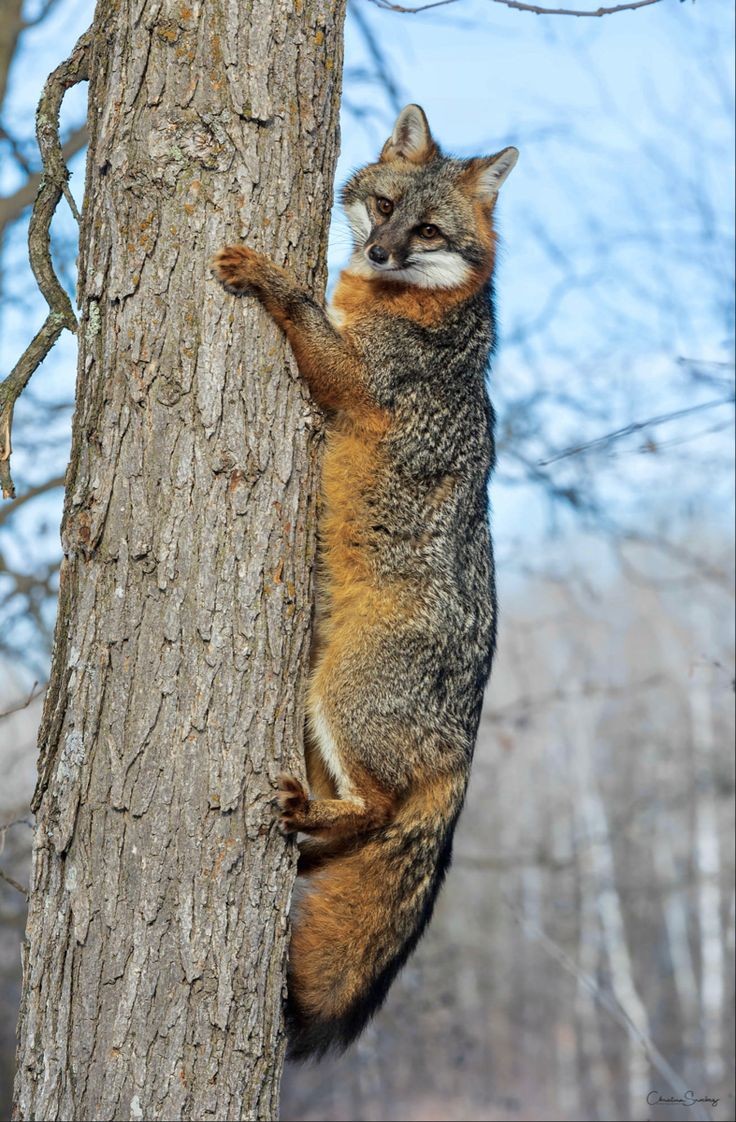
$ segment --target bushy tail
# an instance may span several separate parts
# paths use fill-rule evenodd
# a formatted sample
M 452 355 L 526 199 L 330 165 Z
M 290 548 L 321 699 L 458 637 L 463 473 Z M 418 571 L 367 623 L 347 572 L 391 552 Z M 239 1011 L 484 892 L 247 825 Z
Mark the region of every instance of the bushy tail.
M 395 976 L 417 944 L 432 915 L 435 901 L 451 859 L 452 837 L 464 796 L 465 778 L 446 780 L 431 792 L 417 793 L 406 802 L 394 821 L 355 850 L 334 858 L 309 878 L 307 890 L 298 907 L 291 944 L 287 1012 L 288 1058 L 300 1060 L 320 1056 L 330 1049 L 343 1050 L 358 1036 L 369 1019 L 380 1007 Z

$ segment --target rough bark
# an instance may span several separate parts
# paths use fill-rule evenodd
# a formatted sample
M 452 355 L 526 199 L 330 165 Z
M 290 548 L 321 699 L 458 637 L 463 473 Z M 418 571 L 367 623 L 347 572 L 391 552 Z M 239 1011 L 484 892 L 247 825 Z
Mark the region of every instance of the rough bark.
M 176 5 L 150 0 L 99 0 L 90 63 L 90 145 L 80 251 L 80 346 L 76 408 L 62 532 L 64 555 L 53 666 L 41 730 L 36 840 L 21 1014 L 15 1116 L 20 1119 L 275 1119 L 283 1051 L 281 1000 L 294 853 L 271 823 L 273 780 L 284 765 L 301 771 L 302 687 L 308 646 L 318 422 L 284 342 L 255 301 L 231 299 L 209 277 L 208 258 L 224 242 L 245 239 L 319 290 L 324 281 L 324 258 L 337 145 L 344 3 L 330 0 L 212 0 Z

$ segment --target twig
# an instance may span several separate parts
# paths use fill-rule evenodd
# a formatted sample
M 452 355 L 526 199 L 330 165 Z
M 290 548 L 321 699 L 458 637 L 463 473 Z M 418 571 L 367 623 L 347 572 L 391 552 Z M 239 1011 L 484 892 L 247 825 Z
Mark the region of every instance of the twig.
M 42 172 L 29 169 L 28 179 L 12 194 L 4 197 L 0 197 L 0 232 L 6 226 L 17 219 L 25 209 L 33 204 L 43 177 Z M 70 133 L 62 147 L 62 155 L 65 162 L 84 148 L 88 140 L 88 132 L 86 123 Z
M 26 888 L 0 867 L 0 879 L 4 881 L 23 895 L 28 901 L 29 895 L 28 891 Z
M 67 90 L 88 77 L 88 59 L 91 40 L 91 30 L 87 30 L 79 39 L 70 57 L 48 77 L 36 114 L 36 131 L 44 172 L 38 196 L 34 205 L 29 230 L 29 245 L 31 265 L 40 288 L 51 308 L 64 308 L 76 328 L 76 322 L 68 296 L 61 287 L 54 273 L 49 250 L 49 229 L 51 220 L 62 193 L 66 197 L 73 214 L 79 221 L 79 214 L 68 188 L 69 173 L 64 161 L 59 134 L 59 116 L 62 100 Z
M 357 4 L 351 4 L 352 15 L 360 31 L 369 54 L 373 62 L 377 76 L 385 90 L 392 109 L 395 113 L 399 112 L 402 106 L 402 99 L 398 88 L 390 72 L 378 41 L 371 27 L 361 9 Z
M 557 15 L 596 18 L 624 11 L 633 10 L 659 3 L 662 0 L 637 0 L 608 7 L 600 7 L 594 10 L 585 10 L 561 8 L 549 8 L 523 2 L 519 0 L 489 0 L 488 2 L 499 3 L 507 7 L 540 15 Z M 386 0 L 370 0 L 379 9 L 406 14 L 416 14 L 424 11 L 459 2 L 459 0 L 437 0 L 433 2 L 415 7 L 408 7 Z
M 45 691 L 46 686 L 44 685 L 37 690 L 39 683 L 35 681 L 26 700 L 4 711 L 0 712 L 0 720 L 29 707 L 32 702 Z M 8 828 L 3 826 L 0 831 Z M 14 822 L 9 825 L 14 825 Z
M 25 174 L 29 176 L 33 175 L 33 170 L 24 153 L 21 146 L 14 136 L 0 122 L 0 139 L 7 143 L 14 158 Z
M 12 371 L 0 385 L 0 484 L 3 498 L 15 499 L 15 489 L 10 471 L 10 458 L 12 451 L 11 432 L 14 406 L 16 401 L 34 373 L 58 338 L 65 326 L 69 326 L 66 311 L 54 310 L 49 313 L 42 327 L 27 348 Z
M 591 682 L 584 682 L 573 691 L 559 688 L 535 695 L 523 696 L 502 706 L 489 709 L 481 718 L 482 725 L 490 724 L 526 721 L 532 711 L 557 702 L 566 702 L 576 698 L 603 696 L 610 699 L 619 696 L 628 697 L 637 692 L 645 692 L 666 681 L 664 674 L 652 674 L 636 682 L 620 686 Z
M 507 899 L 505 903 L 515 919 L 527 936 L 538 943 L 554 960 L 574 977 L 629 1035 L 631 1039 L 638 1043 L 654 1068 L 670 1086 L 677 1096 L 688 1095 L 687 1087 L 679 1075 L 672 1067 L 646 1032 L 636 1025 L 615 994 L 601 987 L 595 978 L 580 969 L 567 952 L 546 934 L 544 930 L 529 919 Z M 710 1114 L 697 1102 L 692 1116 L 702 1122 L 709 1122 Z
M 0 509 L 0 527 L 13 516 L 16 511 L 27 502 L 39 496 L 48 492 L 64 486 L 65 480 L 65 475 L 59 475 L 30 488 L 26 491 L 10 505 Z
M 596 18 L 624 11 L 633 10 L 661 2 L 661 0 L 634 0 L 630 2 L 608 7 L 600 7 L 592 11 L 560 8 L 556 10 L 521 2 L 517 0 L 492 0 L 492 2 L 500 3 L 510 8 L 545 15 L 558 15 Z
M 23 21 L 22 31 L 36 26 L 44 20 L 60 0 L 47 0 L 45 2 L 35 17 Z
M 656 550 L 674 559 L 680 564 L 689 567 L 688 582 L 692 581 L 694 574 L 700 580 L 707 580 L 730 591 L 732 587 L 732 575 L 727 568 L 720 569 L 711 563 L 707 557 L 665 538 L 634 531 L 625 531 L 619 528 L 613 531 L 614 540 L 618 542 L 619 559 L 627 568 L 629 577 L 633 577 L 632 566 L 626 563 L 622 548 L 626 544 L 640 545 Z M 660 584 L 665 579 L 660 577 Z
M 543 869 L 553 873 L 569 871 L 579 863 L 581 852 L 605 843 L 609 836 L 609 832 L 588 834 L 583 838 L 575 837 L 573 851 L 569 856 L 555 857 L 540 844 L 536 851 L 523 853 L 509 853 L 491 856 L 487 854 L 457 853 L 452 861 L 462 867 L 488 872 L 507 872 L 530 866 Z M 651 792 L 647 792 L 628 807 L 625 813 L 617 815 L 612 824 L 612 833 L 624 833 L 637 826 L 642 816 L 650 812 L 655 804 Z M 687 792 L 671 798 L 658 811 L 663 814 L 671 814 L 676 808 L 688 805 L 689 796 Z M 657 891 L 666 891 L 667 887 L 660 884 Z M 676 884 L 680 886 L 686 882 L 679 880 Z
M 370 0 L 374 5 L 380 9 L 405 14 L 414 14 L 438 7 L 444 6 L 458 2 L 458 0 L 434 0 L 434 2 L 414 8 L 408 8 L 398 4 L 390 3 L 389 0 Z
M 613 441 L 632 434 L 646 428 L 669 422 L 694 413 L 720 406 L 734 403 L 734 397 L 713 400 L 651 418 L 644 421 L 635 422 L 597 438 L 568 448 L 544 460 L 538 461 L 538 467 L 545 467 L 564 458 L 606 446 Z
M 21 817 L 0 825 L 0 835 L 4 840 L 5 833 L 12 828 L 19 825 L 24 825 L 33 830 L 34 828 L 34 824 L 30 817 Z
M 15 498 L 15 490 L 10 471 L 12 418 L 15 402 L 65 327 L 76 333 L 77 323 L 70 300 L 55 274 L 50 251 L 50 224 L 61 197 L 65 195 L 75 217 L 79 219 L 78 211 L 68 188 L 68 170 L 65 165 L 59 135 L 59 114 L 64 95 L 68 89 L 86 79 L 91 31 L 87 31 L 81 36 L 69 58 L 52 72 L 45 85 L 36 115 L 36 131 L 44 172 L 29 224 L 29 254 L 31 266 L 38 285 L 49 306 L 49 316 L 10 374 L 0 385 L 0 482 L 3 498 Z

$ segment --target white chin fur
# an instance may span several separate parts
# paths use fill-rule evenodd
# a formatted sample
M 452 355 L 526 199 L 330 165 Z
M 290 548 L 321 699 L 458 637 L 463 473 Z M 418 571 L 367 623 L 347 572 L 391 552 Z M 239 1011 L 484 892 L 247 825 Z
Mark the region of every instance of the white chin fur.
M 421 254 L 409 261 L 407 267 L 401 271 L 406 277 L 406 282 L 427 288 L 450 288 L 459 287 L 469 280 L 471 273 L 469 266 L 459 254 L 446 250 L 438 250 Z
M 379 278 L 387 281 L 406 284 L 429 289 L 447 289 L 459 287 L 470 279 L 470 268 L 460 255 L 446 250 L 437 250 L 418 255 L 401 269 L 376 268 L 367 261 L 361 251 L 356 251 L 350 263 L 349 270 L 353 274 L 370 279 Z
M 345 206 L 344 211 L 352 232 L 357 242 L 364 244 L 371 232 L 371 224 L 366 204 L 360 201 L 355 201 Z

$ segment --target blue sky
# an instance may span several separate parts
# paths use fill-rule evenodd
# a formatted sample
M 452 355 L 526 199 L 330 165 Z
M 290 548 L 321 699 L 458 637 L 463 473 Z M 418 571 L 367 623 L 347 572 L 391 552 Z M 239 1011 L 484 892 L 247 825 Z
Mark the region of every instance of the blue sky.
M 535 464 L 553 452 L 636 420 L 717 397 L 711 380 L 694 381 L 682 358 L 725 364 L 733 359 L 733 7 L 729 0 L 664 1 L 649 8 L 598 19 L 538 17 L 483 0 L 469 0 L 412 16 L 382 11 L 366 0 L 356 0 L 381 45 L 403 101 L 420 102 L 442 147 L 462 155 L 490 152 L 512 142 L 520 148 L 520 161 L 503 188 L 497 215 L 503 241 L 497 276 L 501 343 L 492 378 L 502 434 L 510 417 L 523 429 L 523 446 Z M 616 515 L 632 524 L 699 517 L 725 524 L 733 505 L 728 408 L 665 425 L 654 433 L 669 455 L 641 454 L 641 434 L 593 457 L 576 457 L 547 469 L 558 485 L 592 478 Z M 19 134 L 31 125 L 44 76 L 69 50 L 92 16 L 90 0 L 63 0 L 44 24 L 26 34 L 25 53 L 13 73 L 6 123 Z M 337 182 L 376 155 L 394 116 L 383 89 L 354 73 L 369 64 L 363 37 L 351 20 L 346 33 L 346 94 Z M 529 484 L 515 457 L 515 440 L 507 434 L 509 450 L 502 455 L 493 494 L 497 540 L 536 542 L 549 528 L 549 506 L 540 488 Z M 44 317 L 25 264 L 25 227 L 19 223 L 9 240 L 5 286 L 9 300 L 0 319 L 1 364 L 7 370 Z M 57 551 L 59 493 L 19 518 L 2 547 L 17 559 Z M 35 376 L 31 393 L 53 400 L 69 397 L 74 377 L 74 341 L 67 336 Z M 23 400 L 18 405 L 13 473 L 21 486 L 47 473 L 46 457 L 61 454 L 32 447 L 22 437 Z M 346 258 L 345 229 L 336 217 L 329 258 L 332 277 Z M 64 109 L 63 121 L 74 125 L 83 113 L 85 89 L 75 89 Z M 72 185 L 78 198 L 83 182 L 83 159 L 75 160 Z M 61 214 L 55 228 L 69 240 L 75 235 L 70 218 Z M 14 172 L 8 160 L 0 176 L 2 189 L 14 187 Z M 573 529 L 574 517 L 559 511 L 562 532 Z M 55 424 L 66 433 L 69 417 L 63 411 Z

